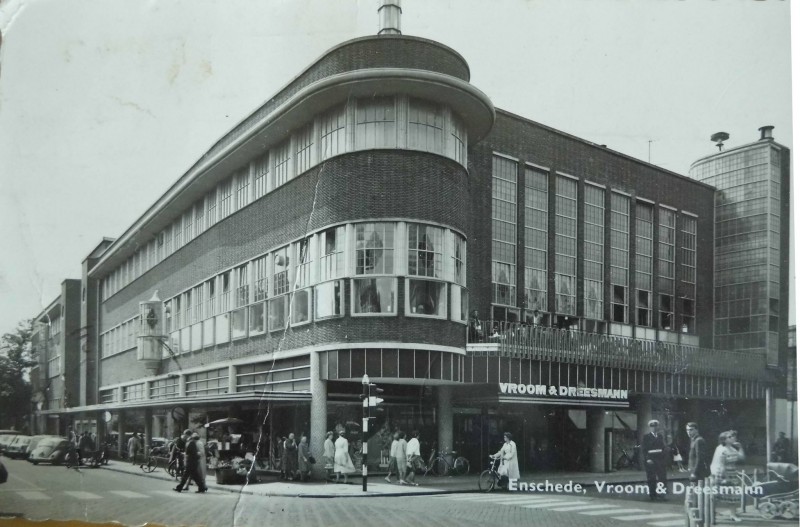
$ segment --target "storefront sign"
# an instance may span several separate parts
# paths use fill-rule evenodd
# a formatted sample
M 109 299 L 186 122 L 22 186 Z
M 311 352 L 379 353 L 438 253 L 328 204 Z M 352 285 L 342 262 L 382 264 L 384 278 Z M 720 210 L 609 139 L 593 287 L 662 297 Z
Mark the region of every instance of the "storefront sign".
M 590 398 L 605 399 L 628 400 L 628 390 L 566 386 L 505 383 L 499 383 L 500 393 L 506 395 L 512 394 L 519 395 L 545 396 L 575 398 Z

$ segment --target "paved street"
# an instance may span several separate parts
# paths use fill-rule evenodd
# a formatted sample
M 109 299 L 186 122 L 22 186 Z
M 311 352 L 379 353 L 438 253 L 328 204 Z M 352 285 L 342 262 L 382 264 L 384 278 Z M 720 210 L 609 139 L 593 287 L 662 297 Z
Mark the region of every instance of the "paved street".
M 454 493 L 431 495 L 375 495 L 370 498 L 337 496 L 337 492 L 361 490 L 356 486 L 318 484 L 313 486 L 318 495 L 331 495 L 334 499 L 265 495 L 268 485 L 254 485 L 242 492 L 234 492 L 238 487 L 226 489 L 213 485 L 208 493 L 202 495 L 189 492 L 178 494 L 170 489 L 174 484 L 161 470 L 146 477 L 129 465 L 108 468 L 72 470 L 60 466 L 34 465 L 4 458 L 10 474 L 8 482 L 0 487 L 0 516 L 32 519 L 69 519 L 95 522 L 116 520 L 125 525 L 141 525 L 148 522 L 170 525 L 238 526 L 289 525 L 322 527 L 364 525 L 420 526 L 510 525 L 623 526 L 681 527 L 684 523 L 680 501 L 676 498 L 666 503 L 652 503 L 640 497 L 626 499 L 610 498 L 593 493 L 574 495 L 497 492 L 492 494 Z M 375 493 L 391 486 L 370 482 Z M 18 525 L 17 520 L 0 520 L 0 525 Z M 738 525 L 758 525 L 751 521 Z

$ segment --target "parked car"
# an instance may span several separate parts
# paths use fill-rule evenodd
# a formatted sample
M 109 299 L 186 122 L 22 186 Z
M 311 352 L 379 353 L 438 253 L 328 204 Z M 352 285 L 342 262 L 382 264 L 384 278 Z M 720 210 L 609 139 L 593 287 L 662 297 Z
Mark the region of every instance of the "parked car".
M 6 448 L 5 455 L 10 458 L 23 458 L 27 457 L 28 449 L 32 436 L 24 435 L 17 435 Z
M 31 437 L 31 439 L 27 447 L 27 451 L 25 457 L 26 460 L 38 445 L 41 440 L 48 437 L 59 437 L 61 436 L 43 435 L 36 435 Z
M 75 447 L 66 438 L 57 436 L 46 436 L 40 440 L 34 449 L 30 453 L 27 460 L 35 465 L 41 462 L 55 464 L 62 464 L 69 449 Z
M 7 448 L 12 441 L 19 435 L 19 431 L 13 431 L 13 433 L 5 434 L 0 435 L 0 453 L 4 454 Z

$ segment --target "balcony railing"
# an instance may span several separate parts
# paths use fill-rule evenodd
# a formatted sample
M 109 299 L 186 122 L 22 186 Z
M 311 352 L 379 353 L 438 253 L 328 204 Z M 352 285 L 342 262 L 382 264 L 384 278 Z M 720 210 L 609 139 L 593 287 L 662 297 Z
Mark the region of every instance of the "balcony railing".
M 768 380 L 766 357 L 758 354 L 727 351 L 659 341 L 552 328 L 494 321 L 480 321 L 478 326 L 471 321 L 468 327 L 468 343 L 473 344 L 496 344 L 499 356 L 590 365 L 601 367 L 612 367 L 678 374 L 731 377 L 755 380 Z M 478 346 L 473 346 L 471 351 L 478 352 Z

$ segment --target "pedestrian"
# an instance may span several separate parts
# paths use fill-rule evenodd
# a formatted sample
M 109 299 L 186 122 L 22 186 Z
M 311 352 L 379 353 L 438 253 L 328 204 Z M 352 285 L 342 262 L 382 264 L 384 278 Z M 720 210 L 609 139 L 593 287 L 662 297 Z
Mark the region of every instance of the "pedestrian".
M 498 474 L 508 477 L 509 482 L 511 479 L 518 480 L 520 476 L 516 443 L 512 439 L 512 434 L 509 432 L 504 432 L 504 444 L 498 452 L 491 457 L 501 460 L 501 464 L 498 470 Z
M 686 431 L 691 441 L 690 449 L 688 459 L 687 471 L 689 472 L 689 479 L 690 483 L 694 483 L 709 476 L 710 474 L 708 449 L 705 440 L 700 434 L 699 428 L 697 422 L 689 422 L 686 426 Z
M 94 450 L 94 446 L 89 432 L 85 431 L 81 436 L 79 440 L 78 451 L 78 456 L 79 464 L 83 465 L 83 458 L 88 457 L 92 455 Z
M 419 436 L 419 432 L 415 429 L 411 434 L 411 438 L 408 442 L 406 447 L 407 469 L 405 479 L 406 483 L 415 486 L 420 485 L 415 481 L 416 475 L 416 471 L 420 466 L 421 462 L 421 458 Z
M 737 432 L 730 430 L 719 434 L 719 444 L 716 449 L 710 466 L 711 474 L 715 477 L 719 492 L 713 496 L 717 501 L 735 504 L 740 502 L 741 497 L 736 494 L 734 489 L 741 486 L 738 471 L 738 466 L 745 458 L 745 453 L 741 445 L 738 441 Z M 728 512 L 728 519 L 735 522 L 742 522 L 741 518 L 737 514 L 736 507 L 734 504 L 732 509 Z M 723 487 L 727 487 L 724 492 Z
M 128 455 L 130 459 L 132 464 L 135 464 L 135 460 L 138 453 L 140 449 L 140 444 L 138 436 L 135 432 L 129 439 L 127 445 Z
M 198 487 L 207 490 L 207 487 L 205 483 L 207 475 L 207 466 L 209 453 L 209 449 L 204 439 L 198 434 L 196 441 L 199 458 L 198 459 L 198 474 L 202 483 L 202 487 Z
M 388 469 L 388 473 L 385 479 L 388 483 L 392 483 L 391 477 L 393 473 L 398 475 L 398 481 L 399 479 L 399 472 L 397 467 L 397 463 L 396 454 L 398 443 L 399 437 L 399 433 L 395 432 L 393 435 L 393 439 L 390 448 L 390 453 Z
M 171 446 L 169 464 L 175 461 L 177 474 L 183 475 L 184 469 L 184 454 L 187 442 L 191 438 L 192 430 L 186 429 L 181 436 L 178 436 L 173 442 Z
M 659 431 L 659 421 L 655 420 L 650 420 L 648 424 L 649 432 L 642 437 L 641 444 L 641 454 L 640 458 L 644 463 L 644 469 L 646 473 L 650 500 L 662 499 L 666 499 L 666 496 L 657 492 L 659 481 L 664 487 L 667 483 L 666 474 L 666 461 L 669 450 L 663 436 Z
M 772 456 L 774 462 L 788 462 L 789 458 L 790 443 L 784 432 L 780 432 L 779 437 L 776 441 L 773 447 Z
M 186 445 L 186 449 L 184 455 L 185 470 L 179 484 L 173 489 L 177 492 L 181 492 L 190 480 L 194 481 L 198 487 L 197 493 L 203 493 L 208 490 L 201 472 L 201 457 L 204 457 L 203 451 L 199 449 L 203 446 L 199 441 L 199 434 L 193 432 L 189 440 Z
M 334 435 L 332 431 L 328 431 L 323 445 L 323 457 L 324 467 L 326 470 L 329 479 L 333 471 L 334 465 L 334 457 L 335 449 L 333 439 Z
M 395 452 L 395 456 L 398 473 L 398 482 L 402 485 L 406 485 L 405 477 L 407 470 L 407 459 L 406 454 L 407 444 L 405 432 L 399 430 L 398 435 L 398 443 Z
M 305 481 L 310 478 L 311 472 L 311 464 L 312 466 L 310 449 L 308 443 L 308 439 L 306 435 L 302 435 L 297 450 L 297 462 L 300 481 Z
M 294 434 L 290 433 L 283 444 L 283 452 L 284 460 L 283 464 L 286 477 L 289 481 L 293 481 L 297 472 L 297 450 L 298 450 Z
M 355 471 L 355 469 L 349 451 L 349 444 L 345 436 L 345 431 L 341 430 L 337 439 L 334 445 L 335 449 L 334 458 L 334 472 L 336 475 L 336 483 L 339 482 L 340 475 L 344 474 L 344 483 L 347 484 L 347 475 Z

